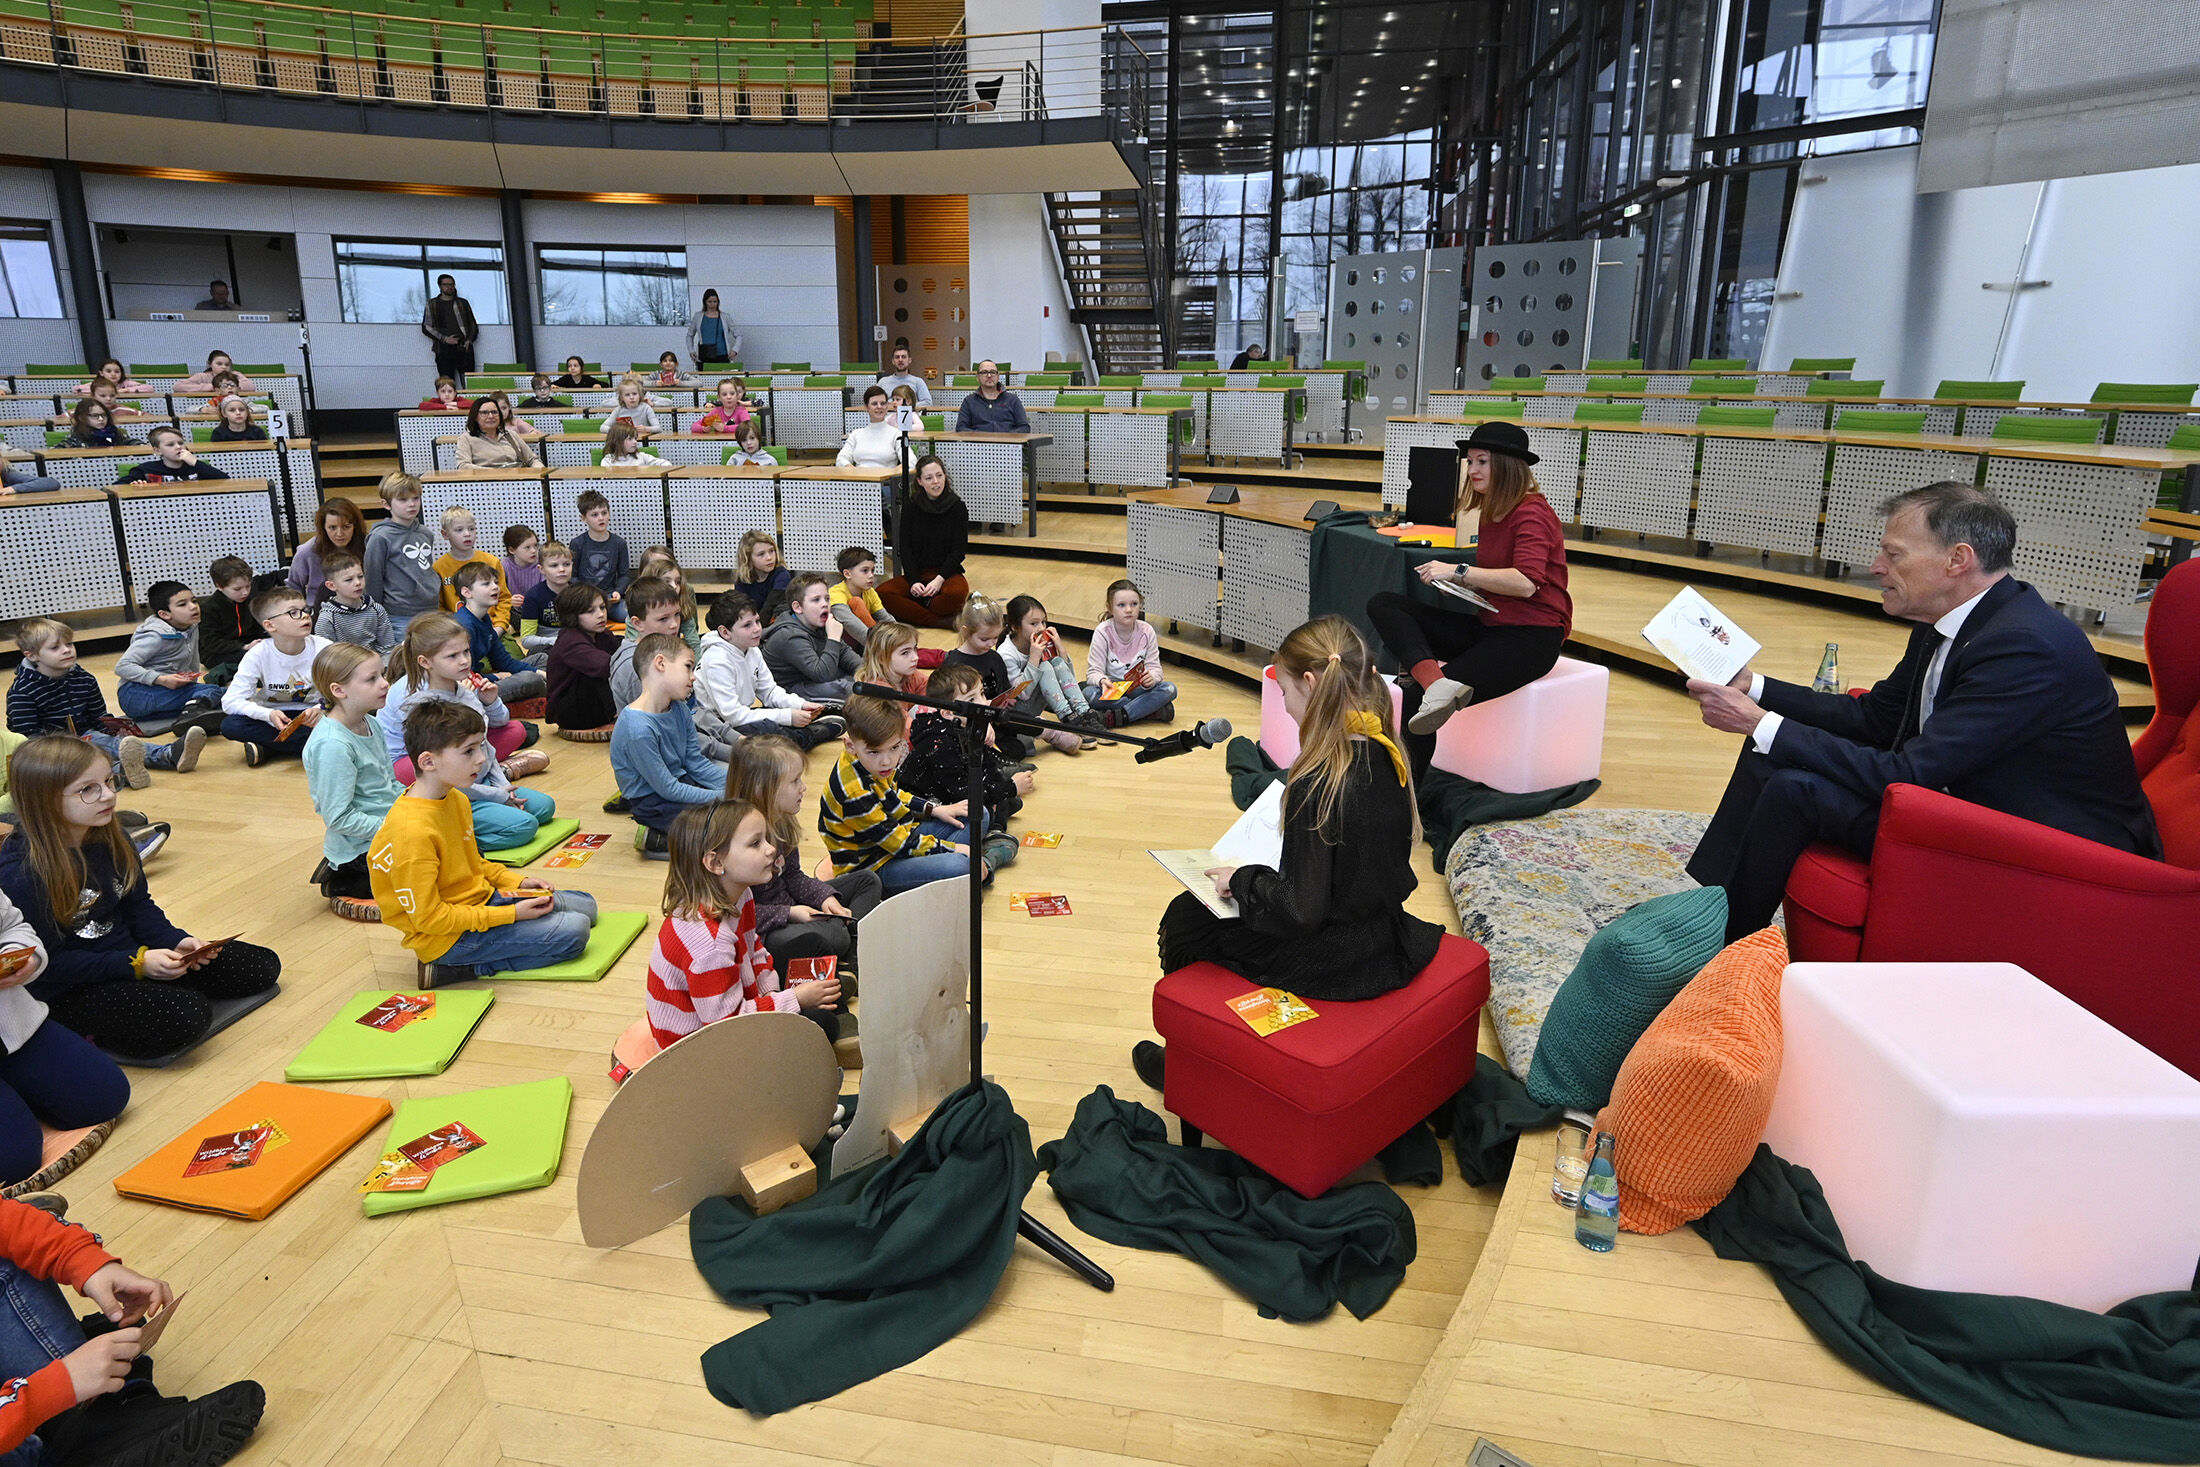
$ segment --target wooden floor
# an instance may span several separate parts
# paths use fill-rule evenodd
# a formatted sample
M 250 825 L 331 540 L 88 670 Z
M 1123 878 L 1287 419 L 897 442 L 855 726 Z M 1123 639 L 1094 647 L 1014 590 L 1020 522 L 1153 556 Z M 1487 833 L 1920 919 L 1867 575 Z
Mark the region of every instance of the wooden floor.
M 698 1280 L 681 1226 L 614 1253 L 584 1247 L 572 1211 L 575 1166 L 612 1087 L 605 1073 L 611 1040 L 640 1010 L 647 945 L 635 947 L 599 986 L 502 984 L 488 1018 L 445 1077 L 340 1087 L 402 1100 L 564 1073 L 577 1090 L 563 1170 L 548 1189 L 366 1221 L 353 1190 L 385 1139 L 372 1134 L 265 1223 L 221 1220 L 118 1198 L 111 1179 L 249 1084 L 272 1078 L 350 993 L 411 984 L 414 968 L 392 933 L 336 920 L 305 881 L 322 837 L 297 764 L 249 771 L 233 746 L 216 745 L 191 776 L 161 775 L 125 802 L 178 828 L 149 875 L 170 916 L 200 935 L 241 930 L 284 956 L 284 995 L 170 1071 L 133 1071 L 134 1102 L 110 1144 L 64 1185 L 73 1213 L 135 1265 L 193 1290 L 193 1302 L 159 1355 L 164 1386 L 197 1393 L 244 1375 L 267 1385 L 270 1411 L 246 1464 L 696 1463 L 1230 1464 L 1318 1467 L 1367 1462 L 1411 1403 L 1388 1451 L 1457 1462 L 1476 1431 L 1518 1436 L 1531 1462 L 1941 1461 L 1933 1452 L 1882 1445 L 1855 1457 L 1809 1430 L 1777 1437 L 1779 1452 L 1735 1436 L 1725 1396 L 1665 1419 L 1661 1449 L 1618 1430 L 1592 1433 L 1620 1367 L 1597 1351 L 1601 1320 L 1585 1318 L 1577 1338 L 1506 1362 L 1541 1382 L 1489 1416 L 1456 1367 L 1487 1352 L 1462 1302 L 1501 1207 L 1525 1206 L 1496 1187 L 1408 1189 L 1421 1251 L 1392 1302 L 1370 1321 L 1272 1322 L 1189 1260 L 1116 1248 L 1070 1229 L 1042 1179 L 1029 1206 L 1118 1276 L 1115 1293 L 1095 1293 L 1025 1244 L 989 1309 L 959 1337 L 911 1366 L 825 1402 L 764 1421 L 721 1407 L 700 1385 L 698 1354 L 761 1316 L 720 1304 Z M 1065 833 L 1061 849 L 1028 851 L 987 896 L 989 1065 L 1041 1141 L 1060 1134 L 1079 1098 L 1098 1083 L 1155 1105 L 1128 1067 L 1129 1046 L 1149 1033 L 1154 918 L 1175 889 L 1144 848 L 1207 843 L 1234 817 L 1217 753 L 1144 766 L 1107 750 L 1045 755 L 1021 827 Z M 1692 702 L 1667 683 L 1615 673 L 1599 804 L 1709 810 L 1725 780 L 1735 741 L 1702 729 Z M 622 837 L 569 879 L 609 908 L 655 911 L 664 869 L 634 855 L 630 824 L 597 808 L 612 786 L 605 748 L 550 741 L 551 769 L 534 780 L 586 829 Z M 975 555 L 971 580 L 992 592 L 1038 594 L 1065 627 L 1094 620 L 1114 565 Z M 1252 731 L 1259 656 L 1220 654 L 1224 675 L 1172 666 L 1181 723 L 1219 716 Z M 1806 675 L 1825 634 L 1813 609 L 1752 621 L 1772 671 Z M 1745 1354 L 1717 1368 L 1772 1378 L 1813 1348 L 1760 1300 L 1748 1307 L 1784 1344 L 1757 1365 Z M 1696 1392 L 1693 1336 L 1676 1334 L 1645 1389 Z M 1066 893 L 1072 916 L 1033 920 L 1007 911 L 1009 891 Z M 1708 1281 L 1696 1298 L 1683 1274 L 1672 1307 L 1719 1314 L 1735 1285 Z M 1440 883 L 1424 863 L 1412 910 L 1457 928 Z M 1852 677 L 1877 675 L 1879 650 L 1843 641 Z M 1611 1275 L 1664 1255 L 1626 1240 Z M 1564 1432 L 1519 1430 L 1529 1411 L 1547 1411 Z M 1586 610 L 1608 599 L 1594 576 L 1578 592 Z M 812 756 L 811 789 L 821 788 L 830 748 Z M 1588 1302 L 1595 1277 L 1564 1284 Z M 111 657 L 89 663 L 112 688 Z M 1579 1442 L 1545 1456 L 1532 1442 Z

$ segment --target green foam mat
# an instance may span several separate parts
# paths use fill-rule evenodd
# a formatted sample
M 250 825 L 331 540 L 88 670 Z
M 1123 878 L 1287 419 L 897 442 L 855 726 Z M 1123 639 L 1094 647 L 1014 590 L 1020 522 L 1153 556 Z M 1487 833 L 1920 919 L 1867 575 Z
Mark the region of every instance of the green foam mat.
M 522 980 L 591 982 L 601 980 L 619 957 L 644 932 L 651 920 L 650 914 L 638 912 L 599 912 L 587 943 L 580 955 L 561 963 L 533 969 L 504 971 L 489 975 L 494 981 Z
M 433 1171 L 428 1187 L 418 1191 L 367 1193 L 362 1198 L 363 1211 L 370 1217 L 457 1201 L 488 1197 L 547 1185 L 556 1175 L 565 1137 L 572 1096 L 571 1081 L 561 1076 L 538 1081 L 403 1102 L 394 1115 L 382 1150 L 384 1154 L 453 1122 L 461 1122 L 483 1140 L 484 1146 Z
M 516 847 L 482 851 L 483 856 L 488 860 L 511 867 L 524 867 L 580 830 L 577 819 L 557 818 L 542 825 L 533 840 Z
M 391 1033 L 362 1025 L 357 1020 L 393 995 L 385 989 L 352 996 L 286 1068 L 285 1079 L 292 1082 L 335 1081 L 442 1074 L 478 1025 L 495 998 L 493 990 L 455 989 L 436 991 L 434 1012 Z

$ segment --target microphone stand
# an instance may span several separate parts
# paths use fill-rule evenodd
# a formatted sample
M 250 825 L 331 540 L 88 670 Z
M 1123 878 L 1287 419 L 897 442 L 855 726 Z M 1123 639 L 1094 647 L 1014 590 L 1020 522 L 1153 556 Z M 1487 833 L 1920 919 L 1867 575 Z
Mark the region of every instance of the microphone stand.
M 983 1081 L 983 1051 L 982 842 L 978 832 L 985 817 L 983 789 L 985 733 L 1000 730 L 1037 733 L 1055 730 L 1153 749 L 1165 741 L 1116 731 L 1068 729 L 1063 724 L 987 704 L 974 704 L 909 693 L 882 685 L 855 683 L 851 693 L 960 715 L 959 738 L 965 757 L 966 830 L 969 861 L 968 986 L 971 1085 Z M 1112 1291 L 1115 1279 L 1080 1250 L 1025 1211 L 1020 1215 L 1018 1233 L 1099 1290 Z

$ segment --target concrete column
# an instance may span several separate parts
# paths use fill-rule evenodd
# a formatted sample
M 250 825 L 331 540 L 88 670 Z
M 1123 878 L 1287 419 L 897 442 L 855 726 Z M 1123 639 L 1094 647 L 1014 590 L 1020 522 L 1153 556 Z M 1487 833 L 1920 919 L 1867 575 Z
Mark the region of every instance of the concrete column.
M 79 341 L 85 362 L 94 367 L 111 354 L 106 328 L 105 305 L 99 286 L 99 275 L 91 227 L 79 169 L 74 162 L 52 158 L 46 162 L 54 181 L 64 255 L 69 268 Z

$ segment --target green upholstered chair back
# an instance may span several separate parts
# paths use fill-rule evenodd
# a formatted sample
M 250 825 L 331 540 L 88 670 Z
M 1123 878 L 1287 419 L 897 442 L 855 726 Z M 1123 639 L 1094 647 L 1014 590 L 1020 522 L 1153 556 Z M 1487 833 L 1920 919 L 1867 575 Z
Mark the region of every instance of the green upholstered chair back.
M 562 431 L 567 434 L 590 435 L 602 435 L 607 419 L 601 419 L 584 417 L 562 419 Z
M 1757 379 L 1748 377 L 1718 376 L 1700 376 L 1692 378 L 1688 391 L 1690 395 L 1735 396 L 1755 395 L 1757 389 Z
M 1873 433 L 1922 434 L 1927 416 L 1926 411 L 1882 411 L 1852 410 L 1837 413 L 1833 429 L 1840 433 L 1868 432 Z
M 2200 424 L 2183 424 L 2174 428 L 2166 445 L 2169 449 L 2181 451 L 2193 451 L 2200 450 Z
M 1129 388 L 1135 389 L 1144 386 L 1142 374 L 1103 374 L 1098 379 L 1099 387 L 1116 389 Z
M 1498 401 L 1483 399 L 1468 399 L 1462 407 L 1460 417 L 1471 419 L 1496 419 L 1519 420 L 1524 418 L 1526 404 L 1519 402 Z
M 1810 372 L 1853 371 L 1857 359 L 1853 357 L 1795 357 L 1791 361 L 1789 372 Z
M 1939 383 L 1932 395 L 1934 399 L 1997 401 L 2020 401 L 2025 382 L 2021 381 L 2010 382 L 1952 379 L 1945 379 Z
M 1693 372 L 1737 372 L 1747 370 L 1748 366 L 1746 359 L 1692 358 L 1688 368 Z
M 1640 395 L 1647 391 L 1649 378 L 1645 375 L 1620 375 L 1616 376 L 1592 376 L 1588 378 L 1587 390 L 1594 393 L 1605 393 L 1625 395 Z
M 2190 405 L 2200 385 L 2192 382 L 2172 384 L 2101 382 L 2089 400 L 2104 403 L 2136 403 Z M 153 369 L 133 367 L 133 372 L 143 376 Z
M 2092 415 L 2062 416 L 2006 414 L 1995 423 L 1991 435 L 1995 439 L 2039 442 L 2092 444 L 2100 441 L 2106 422 L 2104 417 Z
M 1885 384 L 1884 379 L 1814 379 L 1806 384 L 1805 395 L 1813 397 L 1876 397 L 1882 395 Z
M 1708 405 L 1698 410 L 1696 422 L 1699 427 L 1732 427 L 1771 428 L 1775 426 L 1777 407 L 1750 407 Z
M 1544 376 L 1503 376 L 1493 377 L 1488 384 L 1488 390 L 1502 392 L 1540 392 L 1544 390 L 1548 379 Z
M 191 368 L 185 363 L 131 363 L 128 374 L 139 379 L 174 376 L 191 376 Z
M 805 376 L 803 386 L 813 388 L 836 387 L 844 388 L 847 384 L 846 376 L 837 374 L 816 374 Z
M 1079 408 L 1102 407 L 1106 405 L 1105 393 L 1095 392 L 1080 392 L 1058 393 L 1055 399 L 1054 406 L 1064 408 Z
M 1585 403 L 1576 404 L 1574 411 L 1574 421 L 1578 423 L 1642 423 L 1646 404 L 1636 403 Z
M 1219 374 L 1211 375 L 1187 375 L 1180 380 L 1180 387 L 1188 389 L 1219 389 L 1227 386 L 1226 376 Z

